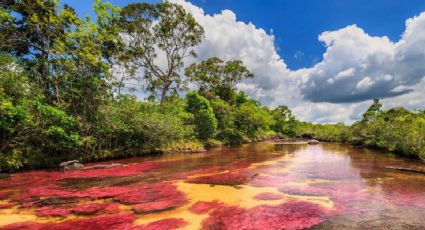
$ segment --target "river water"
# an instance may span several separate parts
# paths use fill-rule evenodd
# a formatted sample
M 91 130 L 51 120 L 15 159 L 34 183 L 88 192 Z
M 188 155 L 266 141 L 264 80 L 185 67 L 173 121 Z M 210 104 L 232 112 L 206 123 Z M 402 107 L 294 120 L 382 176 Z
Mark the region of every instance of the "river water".
M 317 145 L 295 144 L 257 143 L 237 147 L 212 150 L 205 153 L 191 154 L 184 153 L 113 161 L 87 165 L 88 168 L 101 164 L 118 163 L 122 165 L 115 168 L 63 172 L 53 171 L 34 171 L 18 173 L 0 180 L 0 229 L 281 229 L 425 229 L 425 174 L 394 169 L 396 167 L 425 170 L 424 164 L 399 158 L 385 152 L 338 144 L 321 144 Z

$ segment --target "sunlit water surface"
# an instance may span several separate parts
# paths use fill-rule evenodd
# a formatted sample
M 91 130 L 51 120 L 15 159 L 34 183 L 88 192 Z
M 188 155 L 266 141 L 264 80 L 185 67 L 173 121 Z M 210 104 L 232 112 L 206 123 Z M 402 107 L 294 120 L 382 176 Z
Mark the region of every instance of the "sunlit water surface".
M 374 229 L 425 229 L 425 174 L 396 170 L 390 167 L 401 167 L 425 170 L 424 164 L 397 158 L 384 152 L 337 144 L 323 144 L 317 145 L 257 143 L 234 148 L 227 148 L 199 154 L 177 154 L 113 161 L 100 164 L 121 163 L 118 168 L 63 172 L 33 171 L 14 174 L 0 180 L 0 229 Z

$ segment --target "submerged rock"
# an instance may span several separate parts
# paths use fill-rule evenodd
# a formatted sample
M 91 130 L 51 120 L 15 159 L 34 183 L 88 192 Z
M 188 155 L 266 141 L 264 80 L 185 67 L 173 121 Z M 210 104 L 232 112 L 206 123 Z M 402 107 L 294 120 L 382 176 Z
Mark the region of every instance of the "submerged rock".
M 80 161 L 76 160 L 71 160 L 73 161 L 68 161 L 60 163 L 59 166 L 62 171 L 81 170 L 84 170 L 84 165 L 78 162 Z
M 311 140 L 310 140 L 306 143 L 312 145 L 321 143 L 317 140 L 313 139 Z
M 123 166 L 122 164 L 116 163 L 112 163 L 114 164 L 104 165 L 96 165 L 89 168 L 86 169 L 106 169 L 115 168 Z

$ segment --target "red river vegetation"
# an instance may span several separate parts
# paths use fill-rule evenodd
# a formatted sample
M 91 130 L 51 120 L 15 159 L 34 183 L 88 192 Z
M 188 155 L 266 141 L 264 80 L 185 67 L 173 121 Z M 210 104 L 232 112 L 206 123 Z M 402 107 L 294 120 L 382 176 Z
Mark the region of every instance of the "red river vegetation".
M 232 148 L 220 149 L 198 154 L 186 153 L 112 161 L 106 164 L 121 163 L 120 167 L 104 169 L 91 169 L 79 171 L 30 171 L 13 174 L 0 180 L 0 229 L 121 229 L 268 229 L 397 229 L 423 229 L 425 225 L 425 174 L 394 170 L 394 166 L 425 168 L 421 164 L 396 158 L 387 153 L 335 144 L 322 144 L 318 145 L 258 143 Z

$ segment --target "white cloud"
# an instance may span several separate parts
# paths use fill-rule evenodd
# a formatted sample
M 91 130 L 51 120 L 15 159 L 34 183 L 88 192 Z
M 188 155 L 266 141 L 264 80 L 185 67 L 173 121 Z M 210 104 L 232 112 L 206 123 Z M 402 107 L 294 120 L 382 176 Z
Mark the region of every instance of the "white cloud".
M 323 55 L 323 60 L 311 67 L 294 71 L 289 70 L 277 52 L 274 35 L 250 23 L 238 21 L 236 14 L 229 10 L 223 10 L 220 14 L 208 15 L 200 8 L 183 0 L 172 0 L 172 2 L 180 4 L 193 15 L 204 28 L 205 32 L 205 37 L 202 43 L 197 47 L 198 59 L 189 61 L 199 61 L 215 56 L 226 60 L 231 59 L 240 59 L 257 76 L 242 83 L 237 87 L 270 106 L 276 106 L 280 104 L 287 104 L 300 119 L 317 122 L 349 122 L 361 118 L 361 114 L 368 106 L 372 98 L 386 98 L 383 103 L 389 106 L 401 106 L 406 105 L 410 108 L 424 108 L 425 96 L 424 88 L 425 82 L 423 78 L 425 74 L 425 13 L 406 21 L 406 29 L 398 42 L 391 41 L 386 37 L 371 36 L 354 24 L 335 31 L 328 31 L 319 35 L 319 40 L 326 46 L 326 51 Z
M 366 77 L 364 78 L 360 81 L 357 83 L 355 88 L 359 90 L 359 91 L 363 91 L 368 90 L 372 85 L 373 87 L 374 82 L 370 77 Z
M 234 59 L 239 59 L 254 73 L 256 77 L 248 80 L 238 86 L 241 89 L 245 90 L 251 96 L 255 97 L 263 102 L 268 103 L 274 99 L 274 93 L 282 82 L 286 81 L 285 76 L 289 76 L 290 72 L 286 65 L 277 52 L 275 45 L 275 38 L 273 34 L 268 34 L 264 29 L 255 27 L 252 23 L 245 23 L 237 20 L 236 16 L 231 10 L 223 10 L 220 14 L 208 15 L 200 8 L 183 0 L 172 0 L 171 2 L 177 3 L 181 5 L 196 18 L 197 21 L 204 27 L 205 33 L 204 39 L 196 50 L 198 57 L 196 61 L 200 61 L 212 57 L 218 57 L 225 60 Z

